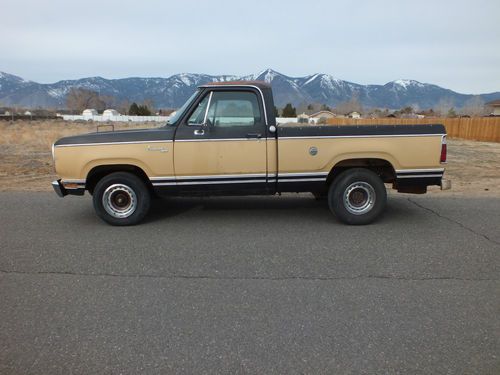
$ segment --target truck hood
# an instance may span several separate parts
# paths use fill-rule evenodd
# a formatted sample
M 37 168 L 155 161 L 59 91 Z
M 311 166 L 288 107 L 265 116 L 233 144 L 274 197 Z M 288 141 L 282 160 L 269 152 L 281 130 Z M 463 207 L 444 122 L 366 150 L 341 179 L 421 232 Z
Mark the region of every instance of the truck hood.
M 102 132 L 96 132 L 87 134 L 65 137 L 58 140 L 54 143 L 55 146 L 103 143 L 141 142 L 156 141 L 169 141 L 173 140 L 175 129 L 174 127 L 163 127 L 159 128 L 118 131 Z

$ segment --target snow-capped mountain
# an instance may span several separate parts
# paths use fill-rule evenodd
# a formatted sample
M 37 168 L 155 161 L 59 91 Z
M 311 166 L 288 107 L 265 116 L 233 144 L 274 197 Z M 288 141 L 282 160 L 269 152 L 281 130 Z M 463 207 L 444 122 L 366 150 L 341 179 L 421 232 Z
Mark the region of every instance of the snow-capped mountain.
M 429 108 L 436 105 L 442 98 L 452 102 L 458 108 L 473 95 L 462 94 L 434 85 L 411 80 L 398 79 L 383 85 L 362 85 L 342 80 L 327 74 L 315 74 L 304 77 L 290 77 L 270 69 L 246 76 L 224 75 L 217 76 L 202 74 L 181 73 L 170 77 L 107 79 L 100 77 L 92 77 L 75 80 L 65 80 L 50 84 L 42 84 L 26 80 L 10 74 L 0 72 L 0 106 L 47 107 L 64 108 L 68 92 L 74 87 L 84 88 L 98 92 L 102 95 L 113 96 L 118 100 L 141 101 L 151 98 L 157 107 L 170 108 L 178 108 L 199 85 L 215 81 L 242 80 L 263 80 L 272 84 L 276 106 L 283 106 L 289 102 L 295 105 L 310 103 L 320 103 L 332 106 L 350 99 L 354 96 L 366 107 L 399 108 L 410 105 L 417 105 L 421 108 Z M 482 95 L 483 100 L 487 101 L 500 98 L 500 92 Z

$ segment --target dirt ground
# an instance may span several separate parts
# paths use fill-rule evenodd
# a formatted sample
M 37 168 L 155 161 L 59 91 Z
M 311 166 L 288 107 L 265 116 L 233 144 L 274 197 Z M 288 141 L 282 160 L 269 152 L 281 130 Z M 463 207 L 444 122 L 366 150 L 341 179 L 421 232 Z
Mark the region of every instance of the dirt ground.
M 92 123 L 67 122 L 61 121 L 18 121 L 11 123 L 3 120 L 0 124 L 0 191 L 51 191 L 50 182 L 56 178 L 52 165 L 51 146 L 54 141 L 64 136 L 92 132 L 96 130 L 96 124 Z M 445 177 L 452 180 L 452 190 L 440 192 L 439 187 L 429 188 L 430 194 L 500 196 L 500 143 L 493 143 L 448 139 L 448 162 L 446 169 Z M 117 123 L 114 129 L 128 129 L 160 126 L 158 124 L 133 124 Z

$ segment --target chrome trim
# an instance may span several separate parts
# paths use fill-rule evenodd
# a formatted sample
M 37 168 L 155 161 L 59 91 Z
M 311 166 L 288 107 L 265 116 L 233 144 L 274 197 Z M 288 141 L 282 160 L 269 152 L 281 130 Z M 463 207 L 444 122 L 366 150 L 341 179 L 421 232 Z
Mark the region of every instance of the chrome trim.
M 213 139 L 209 138 L 199 139 L 187 139 L 175 140 L 175 142 L 211 142 L 232 141 L 261 141 L 265 139 L 263 138 L 248 138 L 244 137 L 246 138 L 229 138 L 223 139 L 225 138 Z
M 250 87 L 255 89 L 258 90 L 261 96 L 261 100 L 262 102 L 265 120 L 265 125 L 268 126 L 268 121 L 267 114 L 266 105 L 264 97 L 262 90 L 258 87 L 254 85 L 247 85 L 243 84 L 239 85 L 212 85 L 208 84 L 206 85 L 202 85 L 198 87 L 205 88 L 215 88 L 236 87 Z
M 326 180 L 326 178 L 296 178 L 292 179 L 278 179 L 278 183 L 297 182 L 303 182 L 314 181 L 325 182 Z
M 258 174 L 238 174 L 216 175 L 211 175 L 189 176 L 177 176 L 176 178 L 177 180 L 198 179 L 216 179 L 233 178 L 237 178 L 242 177 L 240 178 L 259 177 L 265 177 L 268 175 L 265 173 L 262 173 Z
M 291 173 L 286 172 L 282 173 L 278 173 L 278 177 L 286 177 L 291 176 L 289 177 L 296 176 L 302 176 L 321 175 L 326 176 L 330 173 L 328 172 L 309 172 L 295 173 L 297 172 Z
M 174 186 L 178 184 L 174 181 L 175 182 L 164 182 L 154 183 L 153 181 L 152 186 Z
M 267 179 L 261 179 L 257 180 L 234 180 L 226 181 L 228 180 L 214 181 L 182 181 L 170 182 L 162 183 L 164 182 L 156 183 L 152 183 L 153 186 L 161 186 L 184 185 L 201 185 L 224 184 L 234 184 L 257 183 L 265 183 Z
M 154 140 L 150 141 L 139 141 L 117 142 L 113 142 L 91 143 L 69 144 L 55 145 L 55 147 L 68 147 L 87 146 L 93 146 L 108 145 L 112 145 L 133 144 L 138 144 L 159 143 L 170 143 L 174 141 L 172 140 Z
M 324 139 L 347 138 L 375 138 L 398 137 L 421 137 L 438 136 L 442 136 L 442 134 L 389 134 L 387 135 L 350 135 L 328 136 L 308 136 L 286 137 L 278 137 L 278 140 L 284 140 L 305 139 Z
M 210 94 L 207 106 L 204 117 L 203 124 L 206 124 L 208 114 L 210 107 L 213 94 L 213 91 L 211 91 Z
M 429 177 L 442 178 L 443 175 L 441 174 L 430 174 L 432 175 L 426 174 L 428 175 L 425 174 L 421 175 L 399 175 L 398 174 L 397 179 L 410 178 L 416 178 Z
M 175 180 L 175 177 L 173 176 L 166 176 L 162 177 L 152 177 L 148 178 L 152 181 L 161 180 Z
M 86 183 L 86 179 L 68 179 L 66 180 L 61 180 L 61 183 L 69 183 L 84 184 Z
M 205 134 L 205 131 L 202 129 L 195 129 L 193 133 L 195 135 L 200 136 Z M 190 126 L 192 126 L 191 124 Z
M 406 169 L 398 170 L 394 171 L 398 174 L 399 173 L 404 173 L 423 172 L 444 172 L 445 169 L 443 168 L 435 168 L 433 169 Z

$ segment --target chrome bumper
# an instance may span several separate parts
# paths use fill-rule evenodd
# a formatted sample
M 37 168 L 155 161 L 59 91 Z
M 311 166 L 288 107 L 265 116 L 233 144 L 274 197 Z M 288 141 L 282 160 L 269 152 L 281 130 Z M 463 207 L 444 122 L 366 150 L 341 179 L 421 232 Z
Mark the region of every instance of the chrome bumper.
M 450 190 L 452 185 L 451 180 L 446 179 L 442 179 L 441 182 L 440 186 L 441 190 Z
M 52 186 L 57 195 L 62 198 L 63 197 L 68 194 L 66 190 L 62 185 L 60 181 L 62 180 L 57 180 L 52 182 Z
M 80 195 L 78 196 L 84 195 L 85 191 L 85 181 L 78 180 L 74 180 L 66 181 L 62 182 L 60 179 L 52 182 L 52 186 L 54 190 L 59 197 L 63 197 L 67 195 Z

